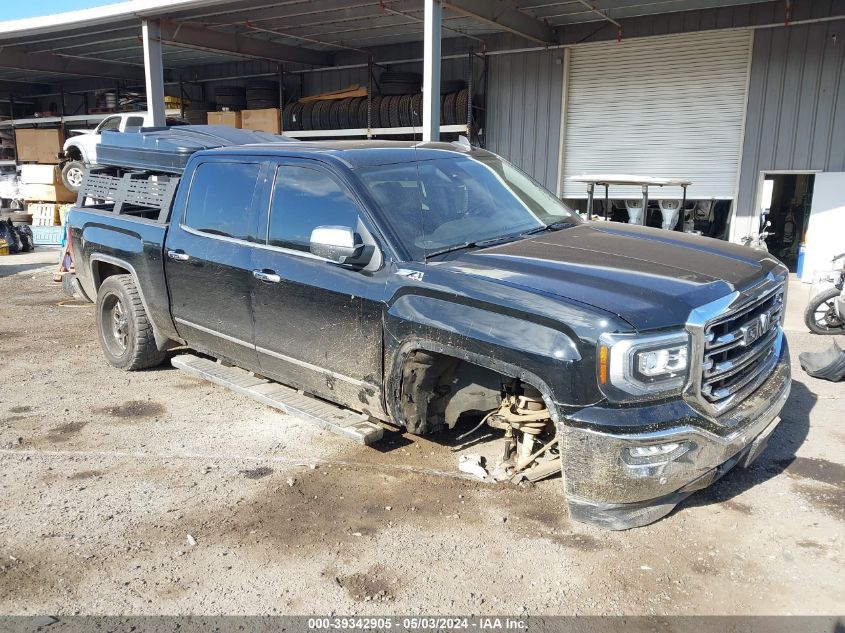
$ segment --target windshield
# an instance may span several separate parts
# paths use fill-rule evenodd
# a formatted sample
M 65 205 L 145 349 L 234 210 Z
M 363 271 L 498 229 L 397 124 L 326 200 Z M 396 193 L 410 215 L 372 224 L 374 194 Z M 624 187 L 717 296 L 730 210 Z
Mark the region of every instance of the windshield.
M 381 207 L 385 218 L 415 259 L 424 259 L 426 255 L 464 246 L 543 230 L 550 225 L 580 224 L 580 218 L 550 193 L 517 168 L 494 156 L 470 157 L 457 155 L 453 157 L 367 167 L 359 172 L 360 177 Z

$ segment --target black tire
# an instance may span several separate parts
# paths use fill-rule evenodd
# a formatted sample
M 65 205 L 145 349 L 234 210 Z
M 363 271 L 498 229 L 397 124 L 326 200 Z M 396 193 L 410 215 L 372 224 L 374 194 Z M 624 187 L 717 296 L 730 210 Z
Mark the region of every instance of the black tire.
M 79 160 L 72 160 L 67 162 L 62 166 L 61 175 L 64 186 L 69 190 L 75 193 L 81 189 L 85 173 L 85 164 Z
M 466 88 L 457 93 L 455 104 L 455 115 L 456 123 L 462 124 L 468 120 L 469 91 Z
M 834 302 L 841 292 L 839 288 L 834 287 L 814 297 L 808 304 L 804 312 L 804 322 L 810 331 L 817 334 L 828 335 L 845 334 L 845 322 L 836 314 Z
M 444 98 L 443 105 L 443 111 L 440 119 L 447 125 L 452 125 L 456 123 L 455 104 L 457 93 L 451 93 Z
M 399 125 L 403 127 L 411 127 L 413 122 L 412 111 L 412 95 L 408 94 L 399 97 L 399 104 L 398 108 L 399 112 Z
M 375 95 L 371 97 L 370 104 L 371 111 L 370 115 L 371 121 L 371 128 L 383 127 L 381 124 L 381 118 L 380 114 L 382 99 L 381 95 Z
M 389 99 L 389 117 L 390 127 L 400 127 L 400 119 L 399 108 L 401 97 L 399 96 L 390 96 Z
M 379 118 L 378 116 L 379 123 L 377 127 L 381 127 L 386 128 L 390 127 L 390 104 L 393 97 L 387 96 L 382 96 L 379 105 Z
M 290 129 L 295 131 L 298 130 L 303 130 L 302 123 L 302 116 L 303 104 L 299 103 L 295 103 L 291 109 L 290 116 Z
M 330 129 L 334 130 L 342 128 L 341 117 L 341 113 L 343 106 L 343 100 L 334 100 L 331 102 L 330 115 Z
M 422 109 L 423 111 L 422 99 L 423 95 L 420 93 L 415 93 L 412 98 L 412 126 L 422 126 Z
M 314 104 L 314 102 L 307 102 L 303 104 L 300 111 L 301 123 L 301 130 L 310 130 L 314 129 L 312 121 L 312 115 Z
M 156 345 L 151 324 L 146 314 L 137 289 L 130 274 L 109 276 L 102 284 L 98 292 L 96 304 L 96 317 L 99 340 L 107 361 L 114 367 L 127 371 L 133 371 L 153 367 L 162 363 L 166 356 L 165 352 L 159 351 Z
M 321 102 L 323 107 L 320 111 L 320 129 L 325 130 L 332 130 L 331 113 L 333 104 L 333 100 L 323 100 Z
M 294 108 L 295 104 L 286 104 L 282 110 L 282 124 L 283 132 L 294 129 L 292 121 L 292 115 Z

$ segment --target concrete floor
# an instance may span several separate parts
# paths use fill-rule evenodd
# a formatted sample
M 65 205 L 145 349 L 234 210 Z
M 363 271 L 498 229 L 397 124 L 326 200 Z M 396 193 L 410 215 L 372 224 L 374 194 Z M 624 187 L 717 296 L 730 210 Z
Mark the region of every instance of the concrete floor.
M 104 362 L 96 338 L 92 306 L 67 300 L 50 278 L 57 251 L 0 258 L 0 535 L 0 614 L 398 614 L 840 614 L 845 570 L 845 438 L 843 385 L 811 379 L 797 365 L 799 351 L 826 349 L 831 340 L 808 333 L 800 320 L 808 287 L 792 282 L 785 328 L 793 356 L 794 387 L 770 446 L 751 470 L 735 470 L 708 489 L 693 496 L 665 519 L 637 531 L 607 532 L 568 521 L 556 479 L 528 488 L 489 485 L 456 477 L 456 455 L 438 439 L 390 433 L 377 448 L 355 446 L 295 419 L 166 367 L 127 375 Z

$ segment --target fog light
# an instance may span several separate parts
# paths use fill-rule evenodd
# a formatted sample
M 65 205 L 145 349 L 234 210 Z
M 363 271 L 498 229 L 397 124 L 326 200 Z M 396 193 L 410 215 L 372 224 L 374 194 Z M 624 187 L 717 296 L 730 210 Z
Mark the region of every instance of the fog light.
M 665 463 L 677 459 L 689 451 L 692 447 L 691 443 L 686 441 L 658 444 L 626 447 L 623 451 L 623 460 L 627 463 L 633 465 L 647 465 Z

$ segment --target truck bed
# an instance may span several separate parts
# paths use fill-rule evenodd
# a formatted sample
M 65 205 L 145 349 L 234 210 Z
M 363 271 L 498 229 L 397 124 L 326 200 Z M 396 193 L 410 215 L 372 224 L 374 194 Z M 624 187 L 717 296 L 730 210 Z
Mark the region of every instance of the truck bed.
M 87 297 L 94 301 L 101 276 L 105 276 L 109 266 L 118 264 L 122 267 L 129 267 L 137 279 L 143 279 L 146 283 L 138 288 L 148 314 L 157 327 L 156 337 L 170 338 L 176 334 L 169 308 L 169 302 L 164 272 L 164 259 L 163 250 L 167 229 L 167 222 L 145 217 L 141 215 L 115 213 L 112 209 L 76 206 L 70 210 L 67 222 L 70 229 L 76 275 Z

